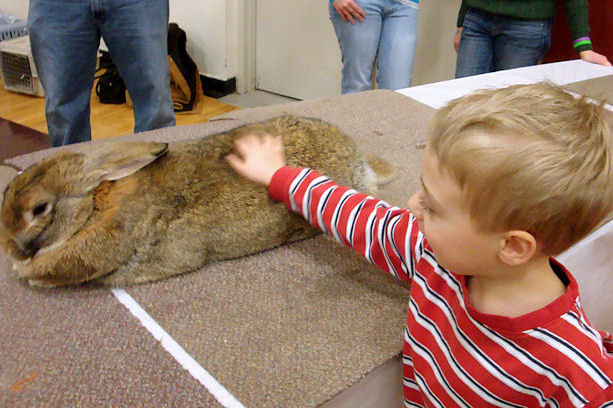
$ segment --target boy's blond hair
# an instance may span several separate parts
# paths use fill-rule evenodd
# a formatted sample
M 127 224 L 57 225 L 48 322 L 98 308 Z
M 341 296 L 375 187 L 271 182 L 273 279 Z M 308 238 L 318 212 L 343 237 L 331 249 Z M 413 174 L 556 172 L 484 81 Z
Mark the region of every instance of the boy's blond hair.
M 539 83 L 532 85 L 517 85 L 502 89 L 482 91 L 454 100 L 436 114 L 431 128 L 429 148 L 437 157 L 442 168 L 450 173 L 462 189 L 472 218 L 480 229 L 491 231 L 518 229 L 530 232 L 538 242 L 543 253 L 553 255 L 560 253 L 589 233 L 613 211 L 613 187 L 612 142 L 608 126 L 602 117 L 603 103 L 596 105 L 583 99 L 576 99 L 559 87 L 548 83 Z

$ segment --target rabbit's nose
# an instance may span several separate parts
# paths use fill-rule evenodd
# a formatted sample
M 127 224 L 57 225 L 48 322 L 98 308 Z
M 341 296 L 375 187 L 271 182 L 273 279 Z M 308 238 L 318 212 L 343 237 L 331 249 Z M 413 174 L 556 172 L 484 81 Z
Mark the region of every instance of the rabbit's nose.
M 19 239 L 16 238 L 12 240 L 17 247 L 20 251 L 24 251 L 24 246 L 23 242 Z
M 14 241 L 19 249 L 27 255 L 31 255 L 35 253 L 40 247 L 36 239 L 22 238 L 16 237 Z
M 29 254 L 36 252 L 40 247 L 35 241 L 30 241 L 25 244 L 24 251 L 25 252 Z

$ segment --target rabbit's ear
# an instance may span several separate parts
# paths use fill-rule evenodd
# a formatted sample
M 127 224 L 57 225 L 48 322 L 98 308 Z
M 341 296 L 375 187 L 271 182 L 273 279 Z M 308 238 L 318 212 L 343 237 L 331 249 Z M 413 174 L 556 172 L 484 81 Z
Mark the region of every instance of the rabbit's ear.
M 168 143 L 146 142 L 111 142 L 100 146 L 97 150 L 87 154 L 85 169 L 86 178 L 89 189 L 95 189 L 103 180 L 117 180 L 130 175 L 146 166 L 167 152 L 168 147 Z

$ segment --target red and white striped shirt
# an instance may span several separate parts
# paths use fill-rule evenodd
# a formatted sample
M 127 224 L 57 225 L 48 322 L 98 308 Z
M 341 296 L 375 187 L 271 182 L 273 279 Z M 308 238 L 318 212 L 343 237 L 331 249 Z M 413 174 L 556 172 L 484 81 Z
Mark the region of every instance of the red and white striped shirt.
M 412 282 L 409 301 L 409 311 L 404 335 L 403 352 L 404 407 L 613 407 L 613 339 L 610 333 L 595 329 L 586 317 L 580 304 L 577 284 L 573 276 L 553 258 L 550 265 L 567 285 L 566 293 L 544 308 L 516 318 L 485 314 L 472 308 L 468 299 L 465 277 L 446 270 L 438 264 L 414 217 L 409 211 L 390 206 L 386 203 L 337 184 L 316 172 L 306 169 L 284 167 L 275 173 L 268 190 L 273 199 L 284 202 L 290 209 L 301 214 L 309 222 L 358 252 L 380 268 L 403 280 Z

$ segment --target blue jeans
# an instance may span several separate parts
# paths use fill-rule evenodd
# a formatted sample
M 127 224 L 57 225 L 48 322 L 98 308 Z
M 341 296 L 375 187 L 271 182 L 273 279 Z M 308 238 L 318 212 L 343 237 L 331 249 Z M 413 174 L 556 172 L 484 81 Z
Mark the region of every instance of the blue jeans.
M 407 5 L 394 0 L 356 0 L 357 4 L 362 8 L 366 15 L 362 23 L 356 20 L 356 24 L 344 21 L 330 3 L 329 8 L 330 18 L 337 36 L 341 52 L 343 65 L 342 72 L 342 93 L 351 93 L 371 89 L 375 60 L 377 64 L 377 84 L 379 88 L 390 89 L 407 88 L 411 82 L 414 58 L 417 40 L 418 2 Z
M 470 7 L 465 16 L 461 38 L 458 49 L 456 65 L 456 78 L 496 71 L 534 65 L 538 64 L 550 47 L 552 20 L 548 19 L 541 20 L 521 19 L 494 14 Z
M 30 0 L 28 20 L 28 26 L 32 52 L 38 74 L 46 94 L 46 119 L 52 146 L 56 146 L 91 140 L 90 101 L 95 72 L 98 46 L 102 35 L 109 49 L 111 56 L 127 86 L 134 108 L 135 132 L 175 125 L 175 119 L 169 85 L 169 68 L 167 54 L 168 0 Z

